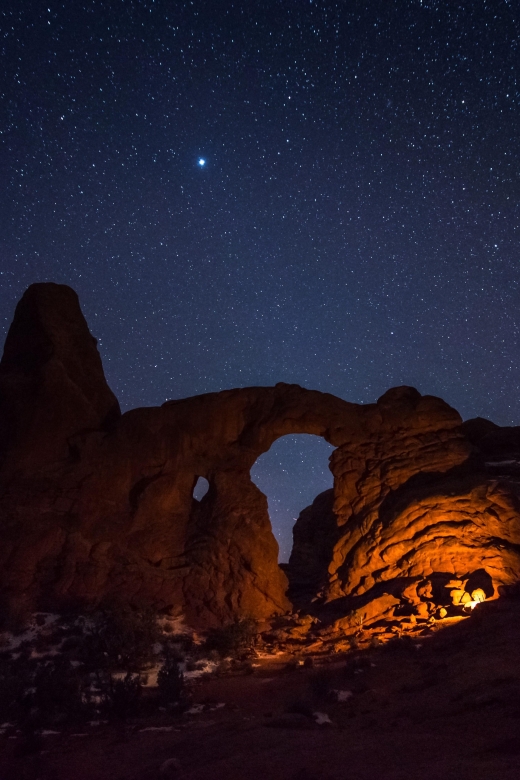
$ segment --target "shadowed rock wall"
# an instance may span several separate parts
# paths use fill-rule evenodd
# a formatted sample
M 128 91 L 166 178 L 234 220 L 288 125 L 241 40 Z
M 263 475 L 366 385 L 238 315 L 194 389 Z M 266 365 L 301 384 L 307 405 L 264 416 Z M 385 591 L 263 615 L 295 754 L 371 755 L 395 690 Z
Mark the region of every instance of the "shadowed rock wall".
M 389 391 L 375 404 L 360 406 L 326 394 L 284 384 L 213 393 L 120 414 L 118 404 L 105 381 L 99 356 L 72 289 L 61 285 L 32 285 L 18 306 L 0 365 L 0 428 L 2 435 L 0 470 L 0 585 L 4 598 L 52 607 L 72 601 L 94 602 L 112 593 L 184 613 L 192 623 L 206 625 L 246 615 L 262 618 L 290 610 L 286 578 L 277 563 L 278 548 L 270 527 L 266 498 L 250 480 L 250 466 L 278 437 L 295 432 L 320 435 L 337 448 L 330 459 L 334 480 L 333 500 L 328 499 L 326 514 L 315 511 L 297 525 L 290 569 L 310 593 L 329 601 L 368 591 L 376 583 L 401 577 L 418 578 L 441 566 L 456 574 L 473 566 L 489 547 L 490 534 L 508 544 L 486 557 L 496 583 L 515 580 L 520 570 L 515 544 L 520 544 L 516 495 L 509 483 L 491 485 L 488 474 L 471 466 L 472 444 L 456 412 L 441 400 L 404 387 Z M 209 480 L 209 491 L 199 503 L 191 496 L 199 475 Z M 487 530 L 475 538 L 468 530 L 468 522 Z M 439 520 L 449 504 L 452 526 Z

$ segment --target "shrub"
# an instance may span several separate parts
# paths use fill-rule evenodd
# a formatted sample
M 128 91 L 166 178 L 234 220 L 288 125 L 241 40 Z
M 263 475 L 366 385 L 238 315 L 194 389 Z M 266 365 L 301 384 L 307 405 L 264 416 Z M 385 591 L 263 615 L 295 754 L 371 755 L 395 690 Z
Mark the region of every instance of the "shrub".
M 32 677 L 28 666 L 25 660 L 21 661 L 15 661 L 11 660 L 10 656 L 4 656 L 0 662 L 0 718 L 2 722 L 9 721 L 17 721 L 20 716 L 20 711 L 26 690 L 32 685 Z
M 332 692 L 341 685 L 341 672 L 328 668 L 322 668 L 314 672 L 309 679 L 309 689 L 312 700 L 316 702 L 321 702 L 330 700 Z
M 80 654 L 85 665 L 92 670 L 105 669 L 110 670 L 123 669 L 129 672 L 138 672 L 153 658 L 153 648 L 159 637 L 155 614 L 148 608 L 135 609 L 126 604 L 114 601 L 104 605 L 92 616 L 90 625 L 87 629 Z
M 84 694 L 87 684 L 87 680 L 84 675 L 73 666 L 68 659 L 62 656 L 58 656 L 53 660 L 38 664 L 34 674 L 33 684 L 29 698 L 29 702 L 36 711 L 43 725 L 51 725 L 63 722 L 75 722 L 87 716 L 91 713 Z
M 157 683 L 160 700 L 166 705 L 172 705 L 177 706 L 183 704 L 186 697 L 184 677 L 179 664 L 179 658 L 169 650 L 166 650 L 164 663 L 158 672 Z
M 210 651 L 215 650 L 223 657 L 230 655 L 236 655 L 242 651 L 249 649 L 253 646 L 256 635 L 256 624 L 254 620 L 246 618 L 217 629 L 212 629 L 209 633 L 205 643 L 205 650 Z
M 115 678 L 110 674 L 107 675 L 102 686 L 102 707 L 108 716 L 112 716 L 124 720 L 129 716 L 137 714 L 140 708 L 142 693 L 142 680 L 140 675 L 127 672 L 124 678 Z
M 64 657 L 56 657 L 51 660 L 35 661 L 23 656 L 17 659 L 3 659 L 0 665 L 0 719 L 17 723 L 23 730 L 55 725 L 62 722 L 74 722 L 92 714 L 87 702 L 86 691 L 89 680 Z

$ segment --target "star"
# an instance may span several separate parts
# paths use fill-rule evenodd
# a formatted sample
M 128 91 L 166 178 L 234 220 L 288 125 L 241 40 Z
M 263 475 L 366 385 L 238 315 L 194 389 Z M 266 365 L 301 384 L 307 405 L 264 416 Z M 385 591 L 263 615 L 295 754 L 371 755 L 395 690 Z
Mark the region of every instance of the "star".
M 198 163 L 198 164 L 200 167 L 204 167 L 206 163 L 206 160 L 203 158 L 199 158 Z

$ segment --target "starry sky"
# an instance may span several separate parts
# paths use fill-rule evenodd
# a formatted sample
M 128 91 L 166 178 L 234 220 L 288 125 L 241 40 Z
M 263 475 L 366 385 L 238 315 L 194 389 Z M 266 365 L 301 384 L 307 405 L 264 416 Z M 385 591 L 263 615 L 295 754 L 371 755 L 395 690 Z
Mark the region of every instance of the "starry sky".
M 502 424 L 520 424 L 519 307 L 519 64 L 520 6 L 517 0 L 342 0 L 190 0 L 87 0 L 2 0 L 0 17 L 0 329 L 4 338 L 17 301 L 30 282 L 50 280 L 74 286 L 101 351 L 107 376 L 124 409 L 231 387 L 294 382 L 357 402 L 373 402 L 389 387 L 405 383 L 449 401 L 466 418 L 482 415 Z M 268 494 L 275 529 L 287 558 L 293 517 L 329 484 L 328 445 L 315 437 L 286 437 L 256 463 L 253 478 Z

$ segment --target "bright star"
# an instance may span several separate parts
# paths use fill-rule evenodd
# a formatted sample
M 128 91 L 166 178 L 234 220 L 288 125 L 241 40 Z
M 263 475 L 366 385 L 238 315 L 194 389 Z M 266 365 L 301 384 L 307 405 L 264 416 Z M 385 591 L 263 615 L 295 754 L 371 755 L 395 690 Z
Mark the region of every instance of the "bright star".
M 206 161 L 204 158 L 199 158 L 198 163 L 200 167 L 203 167 L 205 165 Z

